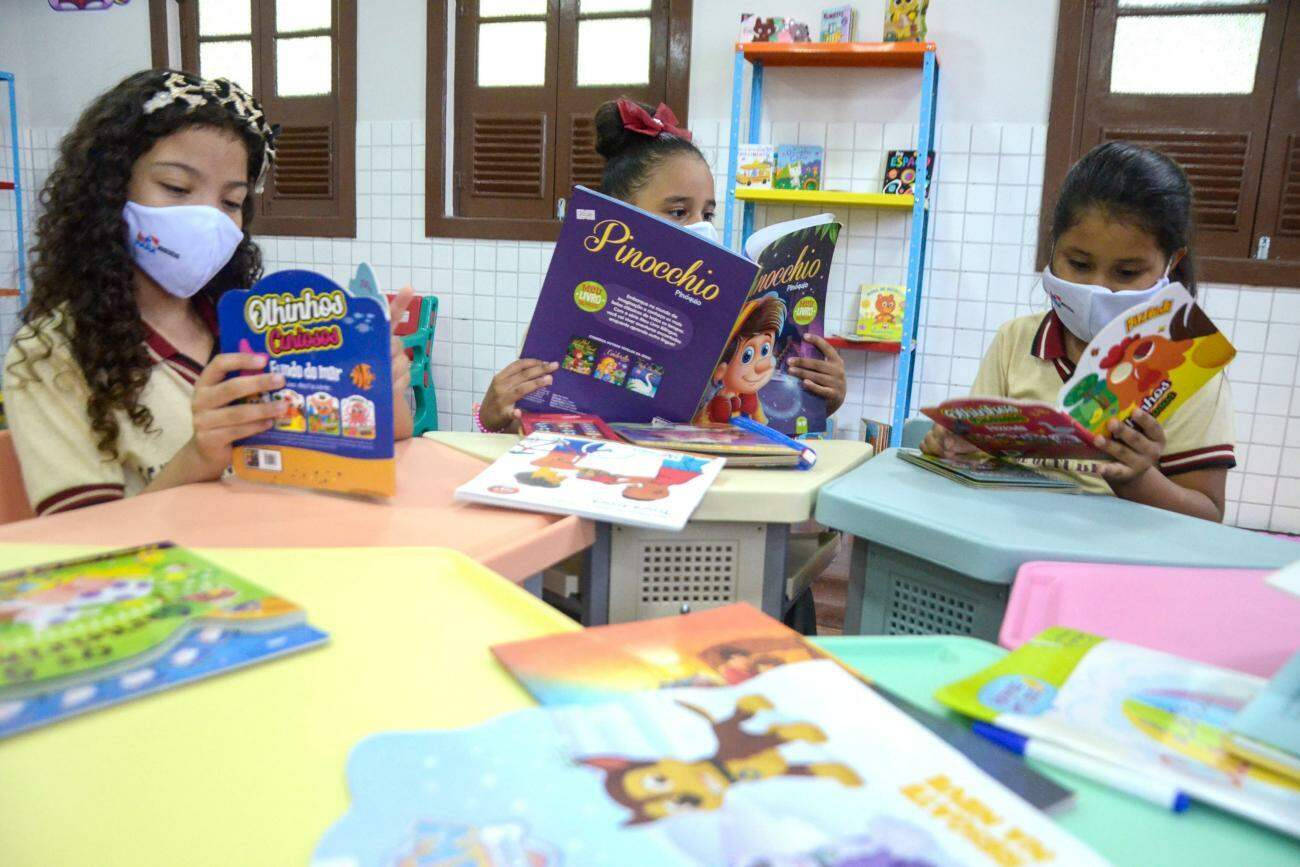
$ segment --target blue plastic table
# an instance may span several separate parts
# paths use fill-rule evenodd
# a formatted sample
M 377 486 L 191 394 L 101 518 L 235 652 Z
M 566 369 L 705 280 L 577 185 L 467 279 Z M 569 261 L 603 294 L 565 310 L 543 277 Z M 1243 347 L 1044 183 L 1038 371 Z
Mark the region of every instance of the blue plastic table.
M 1300 842 L 1207 805 L 1194 803 L 1185 814 L 1175 814 L 1084 779 L 1031 761 L 1039 769 L 1077 793 L 1074 807 L 1053 817 L 1065 828 L 1117 865 L 1188 867 L 1285 867 L 1300 864 Z M 962 719 L 935 702 L 932 695 L 940 686 L 967 676 L 999 660 L 1007 651 L 986 642 L 963 637 L 856 637 L 817 639 L 816 643 L 858 671 L 927 710 Z
M 844 631 L 871 634 L 964 634 L 995 641 L 1014 573 L 1024 562 L 1040 560 L 1210 567 L 1276 568 L 1297 559 L 1296 544 L 1257 533 L 1136 504 L 1115 497 L 1039 491 L 991 490 L 968 487 L 902 461 L 891 449 L 824 486 L 815 509 L 817 521 L 855 536 Z

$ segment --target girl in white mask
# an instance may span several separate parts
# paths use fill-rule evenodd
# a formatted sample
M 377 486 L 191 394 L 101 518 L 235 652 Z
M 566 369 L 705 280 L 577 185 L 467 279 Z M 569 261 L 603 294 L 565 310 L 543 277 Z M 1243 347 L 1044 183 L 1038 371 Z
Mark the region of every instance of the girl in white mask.
M 1192 192 L 1180 166 L 1161 154 L 1123 141 L 1099 145 L 1072 167 L 1064 182 L 1051 224 L 1052 255 L 1041 281 L 1051 310 L 1015 319 L 1001 326 L 979 368 L 971 394 L 1054 402 L 1063 382 L 1068 378 L 1087 344 L 1101 327 L 1170 282 L 1179 282 L 1195 295 L 1196 283 L 1191 245 Z M 1235 465 L 1232 399 L 1222 374 L 1197 392 L 1163 426 L 1147 413 L 1134 411 L 1132 426 L 1110 421 L 1108 437 L 1098 437 L 1096 444 L 1116 460 L 1101 467 L 1101 476 L 1073 475 L 1087 489 L 1216 521 L 1222 521 L 1227 471 Z M 968 443 L 935 427 L 921 444 L 924 452 L 949 457 L 974 451 Z
M 226 289 L 251 286 L 262 273 L 260 253 L 249 232 L 254 199 L 275 160 L 274 135 L 258 103 L 234 83 L 156 69 L 132 75 L 91 103 L 61 144 L 59 158 L 42 193 L 45 208 L 37 223 L 31 270 L 31 298 L 6 361 L 5 392 L 7 413 L 30 501 L 40 515 L 219 476 L 229 464 L 232 442 L 272 427 L 273 404 L 243 400 L 283 386 L 281 376 L 264 372 L 265 356 L 217 353 L 215 302 Z M 395 388 L 405 388 L 410 376 L 404 353 L 394 355 Z M 399 401 L 395 430 L 410 435 L 409 410 Z
M 654 107 L 624 99 L 604 103 L 595 113 L 596 149 L 606 160 L 600 191 L 678 224 L 710 240 L 720 242 L 719 234 L 713 224 L 716 207 L 713 177 L 707 161 L 667 106 Z M 523 396 L 550 384 L 557 363 L 520 358 L 495 375 L 478 408 L 478 426 L 487 432 L 514 429 L 520 412 L 514 404 Z M 804 388 L 826 398 L 828 416 L 843 404 L 846 388 L 845 368 L 837 351 L 816 334 L 807 337 L 825 356 L 825 360 L 792 359 L 789 367 L 802 378 Z

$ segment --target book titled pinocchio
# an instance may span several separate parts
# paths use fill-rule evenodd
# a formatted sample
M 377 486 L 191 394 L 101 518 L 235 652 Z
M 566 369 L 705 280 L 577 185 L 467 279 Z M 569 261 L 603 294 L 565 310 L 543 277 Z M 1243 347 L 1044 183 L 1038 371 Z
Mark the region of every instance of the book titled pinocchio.
M 373 298 L 352 296 L 324 276 L 304 270 L 289 270 L 268 275 L 248 290 L 228 291 L 218 303 L 222 352 L 250 352 L 268 355 L 267 372 L 283 374 L 285 387 L 262 398 L 279 404 L 280 411 L 272 429 L 242 441 L 236 446 L 232 459 L 236 475 L 253 481 L 390 497 L 395 487 L 392 381 L 388 320 L 382 304 Z

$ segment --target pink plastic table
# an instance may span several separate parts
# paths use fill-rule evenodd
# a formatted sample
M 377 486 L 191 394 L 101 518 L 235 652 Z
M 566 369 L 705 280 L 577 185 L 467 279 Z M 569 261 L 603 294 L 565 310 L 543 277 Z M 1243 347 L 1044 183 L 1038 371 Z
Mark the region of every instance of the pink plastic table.
M 190 485 L 66 513 L 0 526 L 0 542 L 127 546 L 165 539 L 189 547 L 442 547 L 458 551 L 518 583 L 590 546 L 594 538 L 593 523 L 571 516 L 556 516 L 464 504 L 453 500 L 453 489 L 482 470 L 485 462 L 429 440 L 410 440 L 397 445 L 397 495 L 389 501 L 382 502 L 234 481 Z
M 998 640 L 1002 646 L 1015 649 L 1046 627 L 1064 626 L 1269 678 L 1300 646 L 1300 600 L 1264 582 L 1269 570 L 1162 567 L 1039 561 L 1026 563 L 1018 570 Z

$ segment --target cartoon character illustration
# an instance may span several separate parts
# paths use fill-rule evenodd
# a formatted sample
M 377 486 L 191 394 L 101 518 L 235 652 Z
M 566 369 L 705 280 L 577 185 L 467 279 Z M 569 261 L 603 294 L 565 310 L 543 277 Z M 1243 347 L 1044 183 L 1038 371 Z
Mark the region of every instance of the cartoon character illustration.
M 1118 408 L 1116 395 L 1108 388 L 1106 382 L 1095 373 L 1090 373 L 1071 388 L 1064 398 L 1065 409 L 1080 424 L 1090 429 L 1095 429 L 1104 421 L 1114 416 Z
M 591 375 L 595 363 L 596 347 L 594 342 L 588 339 L 575 337 L 571 339 L 566 351 L 566 355 L 561 364 L 563 369 L 582 375 Z
M 146 597 L 153 592 L 153 580 L 122 578 L 77 577 L 72 579 L 25 592 L 0 602 L 0 621 L 29 625 L 34 632 L 41 632 L 51 627 L 77 620 L 85 611 L 99 606 Z
M 805 643 L 797 639 L 777 638 L 739 638 L 717 645 L 711 646 L 699 652 L 699 659 L 716 672 L 729 684 L 737 684 L 784 664 L 811 660 L 818 657 Z
M 357 387 L 363 390 L 369 390 L 375 382 L 375 375 L 372 366 L 368 363 L 363 362 L 354 366 L 350 374 L 350 380 Z
M 746 303 L 711 379 L 716 392 L 696 416 L 695 424 L 728 424 L 731 418 L 742 415 L 763 424 L 767 421 L 757 394 L 776 374 L 776 339 L 784 327 L 786 316 L 786 304 L 774 293 L 768 293 Z
M 788 20 L 785 27 L 781 31 L 778 41 L 790 43 L 810 42 L 810 31 L 808 25 L 803 22 L 792 20 Z
M 884 42 L 901 41 L 919 41 L 924 39 L 927 33 L 926 16 L 929 0 L 887 0 Z
M 633 811 L 625 825 L 645 824 L 681 814 L 721 809 L 730 786 L 778 777 L 806 777 L 832 780 L 850 788 L 863 784 L 856 771 L 839 762 L 817 762 L 809 764 L 791 764 L 780 754 L 780 746 L 797 741 L 814 744 L 826 742 L 826 734 L 814 724 L 803 722 L 771 724 L 755 735 L 742 727 L 773 704 L 761 695 L 747 695 L 737 701 L 734 715 L 720 722 L 701 709 L 678 700 L 680 706 L 704 718 L 712 727 L 717 745 L 712 756 L 691 762 L 669 757 L 649 760 L 610 756 L 579 757 L 578 763 L 604 772 L 606 791 L 615 802 Z
M 359 395 L 350 395 L 342 401 L 343 427 L 343 433 L 344 437 L 372 439 L 376 436 L 375 407 L 374 403 Z
M 639 361 L 634 364 L 630 374 L 626 380 L 625 387 L 629 390 L 646 397 L 654 397 L 661 383 L 664 369 L 659 365 L 644 361 Z
M 280 410 L 275 420 L 275 429 L 285 431 L 302 432 L 307 429 L 305 413 L 305 400 L 301 394 L 291 389 L 286 388 L 271 394 L 271 400 L 280 403 Z
M 307 428 L 309 432 L 338 435 L 340 431 L 339 401 L 327 392 L 320 391 L 312 394 L 307 400 Z
M 1176 341 L 1159 334 L 1145 335 L 1133 334 L 1126 337 L 1107 352 L 1099 365 L 1105 373 L 1105 384 L 1118 400 L 1117 412 L 1123 412 L 1135 406 L 1168 378 L 1168 374 L 1183 363 L 1194 341 L 1188 340 Z
M 892 294 L 882 293 L 875 298 L 875 310 L 874 321 L 876 325 L 884 327 L 893 325 L 898 321 L 895 312 L 897 306 L 897 299 Z
M 774 36 L 781 27 L 781 20 L 776 18 L 766 18 L 756 17 L 751 20 L 752 36 L 749 41 L 756 42 L 767 42 L 772 41 Z
M 628 358 L 610 350 L 605 350 L 596 365 L 594 377 L 599 380 L 618 386 L 622 386 L 627 376 Z

